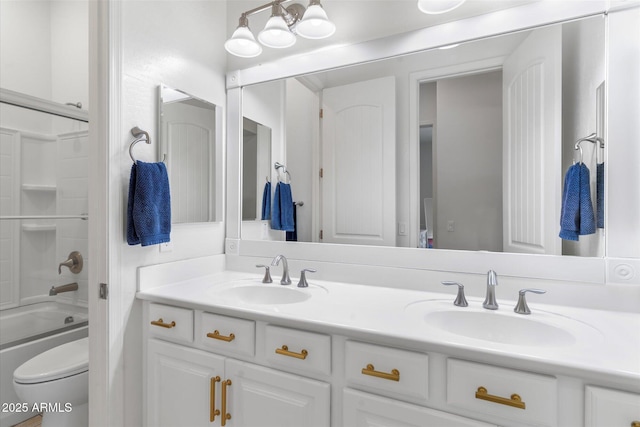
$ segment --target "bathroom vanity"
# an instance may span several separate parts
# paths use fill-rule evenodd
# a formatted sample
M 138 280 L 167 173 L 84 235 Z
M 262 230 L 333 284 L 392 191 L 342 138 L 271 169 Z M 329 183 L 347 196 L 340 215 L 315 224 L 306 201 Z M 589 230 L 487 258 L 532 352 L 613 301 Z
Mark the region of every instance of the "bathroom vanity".
M 515 300 L 499 300 L 499 310 L 483 310 L 481 299 L 470 297 L 468 307 L 453 306 L 454 295 L 323 281 L 309 280 L 309 288 L 297 288 L 297 275 L 290 286 L 282 286 L 274 273 L 274 283 L 262 284 L 262 275 L 227 271 L 182 280 L 160 279 L 168 267 L 154 266 L 141 269 L 139 299 L 143 300 L 143 319 L 145 358 L 145 425 L 314 426 L 485 426 L 489 425 L 512 426 L 635 426 L 640 420 L 640 338 L 637 333 L 640 315 L 530 303 L 531 315 L 514 314 Z

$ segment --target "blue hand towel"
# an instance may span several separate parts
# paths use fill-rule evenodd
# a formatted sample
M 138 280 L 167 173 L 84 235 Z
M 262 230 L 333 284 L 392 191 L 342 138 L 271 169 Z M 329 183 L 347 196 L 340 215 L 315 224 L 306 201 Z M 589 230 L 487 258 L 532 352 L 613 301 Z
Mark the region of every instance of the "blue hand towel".
M 271 182 L 267 181 L 264 188 L 263 193 L 262 201 L 261 220 L 267 220 L 271 218 Z
M 604 163 L 598 163 L 597 166 L 596 193 L 596 200 L 597 222 L 597 228 L 604 228 Z
M 285 240 L 288 241 L 296 241 L 298 240 L 297 233 L 297 220 L 296 205 L 294 202 L 292 205 L 293 215 L 294 227 L 294 231 L 287 231 L 286 234 Z
M 276 186 L 273 203 L 271 228 L 275 230 L 294 231 L 293 206 L 292 194 L 290 184 L 279 182 Z
M 559 235 L 562 239 L 577 241 L 579 235 L 595 234 L 595 220 L 590 193 L 590 174 L 588 168 L 582 163 L 578 163 L 571 166 L 567 172 L 564 183 L 560 223 L 561 229 Z
M 170 191 L 167 171 L 164 163 L 147 163 L 138 161 L 132 165 L 131 171 L 128 198 L 127 221 L 127 241 L 130 246 L 140 244 L 144 246 L 170 242 L 171 220 Z

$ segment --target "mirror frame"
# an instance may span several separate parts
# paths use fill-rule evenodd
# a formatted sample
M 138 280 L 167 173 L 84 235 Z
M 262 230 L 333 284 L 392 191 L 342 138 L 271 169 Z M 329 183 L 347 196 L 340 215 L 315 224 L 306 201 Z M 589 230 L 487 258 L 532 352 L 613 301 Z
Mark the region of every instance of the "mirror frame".
M 606 161 L 617 165 L 615 170 L 608 169 L 606 182 L 607 206 L 606 220 L 607 238 L 604 258 L 481 252 L 447 250 L 427 251 L 411 248 L 396 248 L 304 243 L 241 240 L 240 205 L 241 201 L 242 87 L 249 85 L 404 55 L 419 51 L 533 28 L 608 13 L 608 19 L 618 19 L 613 12 L 630 8 L 599 1 L 563 2 L 551 8 L 544 2 L 538 2 L 367 42 L 324 50 L 322 56 L 313 53 L 291 56 L 274 62 L 228 73 L 227 80 L 228 185 L 226 254 L 271 257 L 276 253 L 295 253 L 295 258 L 303 260 L 404 268 L 478 274 L 483 273 L 490 267 L 506 276 L 596 284 L 640 284 L 640 195 L 631 195 L 629 191 L 611 191 L 629 182 L 640 182 L 640 173 L 633 159 L 640 159 L 640 148 L 631 146 L 627 141 L 640 139 L 637 118 L 640 114 L 640 102 L 625 95 L 625 89 L 638 70 L 638 64 L 625 65 L 625 51 L 631 42 L 623 42 L 625 34 L 609 21 L 606 59 L 608 94 Z

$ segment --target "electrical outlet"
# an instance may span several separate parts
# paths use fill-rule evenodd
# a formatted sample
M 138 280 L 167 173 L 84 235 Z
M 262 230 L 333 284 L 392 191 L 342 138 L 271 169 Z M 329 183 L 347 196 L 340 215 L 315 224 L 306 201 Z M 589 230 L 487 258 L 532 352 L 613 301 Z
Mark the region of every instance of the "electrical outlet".
M 399 222 L 398 225 L 398 235 L 401 236 L 406 236 L 407 234 L 406 227 L 406 223 L 402 222 Z
M 455 229 L 455 222 L 453 221 L 448 221 L 447 224 L 447 231 L 449 232 L 453 232 Z

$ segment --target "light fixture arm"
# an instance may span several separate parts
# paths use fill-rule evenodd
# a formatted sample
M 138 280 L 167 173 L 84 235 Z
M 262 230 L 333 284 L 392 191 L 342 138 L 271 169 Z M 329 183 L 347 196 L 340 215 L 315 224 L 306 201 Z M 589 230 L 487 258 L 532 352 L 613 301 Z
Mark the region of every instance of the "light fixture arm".
M 277 7 L 281 7 L 285 12 L 286 10 L 281 4 L 293 0 L 275 0 L 270 2 L 249 10 L 242 13 L 242 16 L 246 17 L 265 10 L 272 7 L 272 13 L 277 12 Z

